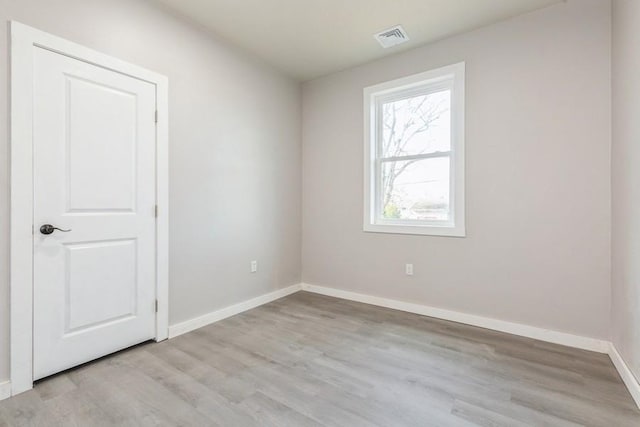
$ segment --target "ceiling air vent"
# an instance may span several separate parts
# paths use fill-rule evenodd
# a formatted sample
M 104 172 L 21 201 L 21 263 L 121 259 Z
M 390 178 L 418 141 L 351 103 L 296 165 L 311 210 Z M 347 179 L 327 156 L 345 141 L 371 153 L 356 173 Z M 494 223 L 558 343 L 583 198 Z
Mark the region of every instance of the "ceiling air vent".
M 409 41 L 409 37 L 400 24 L 389 29 L 383 31 L 374 35 L 374 37 L 380 44 L 383 48 L 387 48 Z

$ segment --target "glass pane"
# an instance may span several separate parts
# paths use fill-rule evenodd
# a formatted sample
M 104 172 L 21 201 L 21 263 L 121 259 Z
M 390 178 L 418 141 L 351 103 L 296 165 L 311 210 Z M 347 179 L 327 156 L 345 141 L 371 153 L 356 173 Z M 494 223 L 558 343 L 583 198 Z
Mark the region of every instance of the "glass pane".
M 445 221 L 450 220 L 450 157 L 445 157 L 382 163 L 381 202 L 382 210 L 381 217 L 385 219 Z
M 438 92 L 381 104 L 382 122 L 382 133 L 381 137 L 382 157 L 395 157 L 430 153 L 450 150 L 451 131 L 450 127 L 451 119 L 451 90 Z

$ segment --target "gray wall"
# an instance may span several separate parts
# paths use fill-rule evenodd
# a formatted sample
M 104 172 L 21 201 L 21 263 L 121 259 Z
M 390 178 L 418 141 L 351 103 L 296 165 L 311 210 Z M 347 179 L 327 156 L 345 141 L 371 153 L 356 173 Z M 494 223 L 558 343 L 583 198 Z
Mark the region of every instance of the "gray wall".
M 640 3 L 636 0 L 614 0 L 613 5 L 613 131 L 612 154 L 612 205 L 613 209 L 612 258 L 612 341 L 636 377 L 640 380 L 640 166 L 640 92 Z
M 166 75 L 170 81 L 170 320 L 173 324 L 300 281 L 300 150 L 300 91 L 299 84 L 148 1 L 137 0 L 0 0 L 0 21 L 4 27 L 0 34 L 0 381 L 8 376 L 9 357 L 8 340 L 9 327 L 8 284 L 9 171 L 8 120 L 8 54 L 6 21 L 16 20 Z M 254 259 L 259 261 L 259 273 L 249 274 L 249 262 Z
M 609 337 L 610 277 L 610 2 L 601 0 L 572 0 L 492 26 L 309 82 L 303 85 L 303 282 L 412 302 L 603 339 Z M 451 238 L 362 233 L 363 187 L 363 118 L 362 95 L 363 87 L 465 60 L 467 66 L 466 167 L 467 238 Z M 414 277 L 404 276 L 404 263 L 414 263 Z

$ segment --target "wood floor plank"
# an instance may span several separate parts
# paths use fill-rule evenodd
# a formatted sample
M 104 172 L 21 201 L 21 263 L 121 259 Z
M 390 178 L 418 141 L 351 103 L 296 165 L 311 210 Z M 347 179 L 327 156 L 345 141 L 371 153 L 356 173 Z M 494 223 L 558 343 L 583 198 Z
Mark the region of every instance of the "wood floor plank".
M 8 425 L 17 427 L 28 426 L 32 427 L 49 426 L 57 426 L 61 425 L 59 421 L 50 414 L 36 391 L 30 391 L 0 402 L 0 414 Z
M 261 392 L 257 392 L 242 401 L 241 406 L 248 412 L 254 414 L 258 425 L 267 427 L 271 426 L 278 427 L 321 427 L 322 424 L 302 414 L 279 402 L 270 398 Z
M 500 413 L 478 406 L 469 403 L 464 401 L 458 400 L 454 405 L 452 413 L 454 415 L 472 422 L 477 425 L 491 427 L 526 427 L 530 425 L 527 423 Z
M 640 426 L 640 414 L 608 356 L 488 330 L 369 305 L 301 292 L 165 342 L 143 344 L 38 382 L 33 390 L 0 403 L 0 426 L 289 426 L 385 427 L 390 426 L 561 426 Z
M 100 404 L 89 395 L 77 389 L 57 394 L 44 402 L 49 413 L 63 426 L 67 426 L 80 427 L 89 425 L 96 426 L 111 426 L 117 424 L 119 420 L 106 411 Z

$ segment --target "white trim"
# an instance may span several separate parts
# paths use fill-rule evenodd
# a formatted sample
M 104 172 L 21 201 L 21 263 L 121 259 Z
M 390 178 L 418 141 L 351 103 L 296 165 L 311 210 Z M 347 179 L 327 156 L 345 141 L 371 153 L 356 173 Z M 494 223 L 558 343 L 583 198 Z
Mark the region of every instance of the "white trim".
M 156 135 L 156 202 L 157 206 L 156 227 L 156 298 L 158 302 L 158 309 L 156 317 L 156 341 L 161 341 L 167 339 L 169 335 L 169 121 L 168 78 L 158 75 L 156 81 L 156 108 L 157 112 Z
M 634 375 L 624 360 L 615 347 L 614 343 L 610 343 L 609 355 L 613 363 L 630 393 L 639 409 L 640 407 L 640 383 Z
M 32 38 L 27 30 L 18 24 L 11 22 L 11 68 L 10 75 L 11 89 L 10 100 L 11 140 L 10 147 L 11 157 L 10 176 L 11 186 L 10 209 L 10 369 L 12 385 L 12 395 L 32 388 L 32 250 L 33 246 L 32 235 L 32 190 L 33 186 L 32 165 L 32 143 L 17 143 L 17 141 L 32 141 L 32 99 L 30 95 L 33 78 Z M 26 95 L 18 97 L 18 92 Z
M 363 93 L 364 128 L 364 202 L 363 231 L 369 232 L 458 237 L 466 237 L 465 214 L 465 62 L 455 64 L 364 88 Z M 450 157 L 452 170 L 450 194 L 453 217 L 451 221 L 442 223 L 423 221 L 380 221 L 377 217 L 377 210 L 378 166 L 380 162 L 376 153 L 378 143 L 372 137 L 379 133 L 376 127 L 377 106 L 380 100 L 395 94 L 404 95 L 425 86 L 430 87 L 434 85 L 444 85 L 452 89 L 451 108 L 452 112 L 451 145 Z M 409 156 L 411 158 L 434 157 L 427 155 Z
M 0 401 L 9 398 L 11 395 L 11 382 L 7 380 L 7 381 L 0 382 Z
M 11 143 L 10 280 L 11 307 L 10 320 L 10 366 L 12 395 L 31 389 L 33 385 L 32 349 L 33 345 L 32 305 L 33 299 L 32 221 L 33 203 L 32 127 L 33 115 L 32 103 L 33 97 L 33 58 L 34 46 L 46 49 L 108 69 L 144 80 L 156 85 L 156 101 L 159 114 L 156 139 L 157 149 L 157 180 L 156 195 L 159 212 L 156 228 L 157 238 L 157 283 L 156 296 L 158 303 L 156 341 L 166 339 L 168 335 L 168 131 L 168 79 L 164 76 L 13 21 L 10 28 L 11 46 Z
M 608 341 L 587 337 L 506 321 L 439 308 L 380 297 L 373 296 L 342 290 L 303 283 L 302 290 L 310 292 L 402 311 L 470 325 L 526 337 L 557 344 L 607 354 L 611 345 Z
M 302 290 L 302 284 L 297 284 L 268 293 L 215 311 L 171 326 L 169 328 L 169 339 L 211 324 L 254 308 L 268 303 L 292 294 Z

